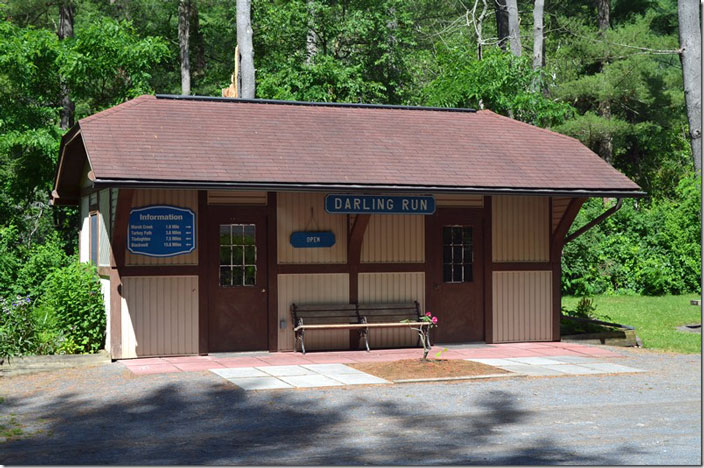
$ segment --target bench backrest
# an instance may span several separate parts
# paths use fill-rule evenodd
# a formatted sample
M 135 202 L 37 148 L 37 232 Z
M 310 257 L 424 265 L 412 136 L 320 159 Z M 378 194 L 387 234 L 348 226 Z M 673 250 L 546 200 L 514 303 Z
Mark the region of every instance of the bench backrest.
M 301 319 L 305 325 L 320 325 L 343 324 L 359 323 L 359 316 L 357 312 L 357 306 L 354 304 L 327 304 L 309 305 L 295 304 L 291 304 L 291 310 L 294 326 L 297 326 Z
M 416 321 L 420 319 L 420 307 L 418 301 L 407 303 L 379 304 L 358 304 L 358 312 L 360 317 L 366 317 L 367 323 L 384 323 L 399 322 L 403 320 L 409 320 Z

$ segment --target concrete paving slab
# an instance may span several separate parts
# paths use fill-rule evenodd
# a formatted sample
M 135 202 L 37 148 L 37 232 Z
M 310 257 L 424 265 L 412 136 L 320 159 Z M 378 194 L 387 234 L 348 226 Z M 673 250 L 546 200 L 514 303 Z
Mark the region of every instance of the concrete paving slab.
M 267 366 L 256 368 L 259 370 L 275 377 L 288 376 L 311 375 L 316 373 L 299 365 L 285 365 L 283 366 Z
M 347 366 L 343 364 L 311 364 L 300 366 L 320 374 L 364 374 L 363 372 L 351 367 Z
M 340 382 L 346 385 L 378 384 L 386 384 L 391 383 L 386 380 L 369 374 L 363 373 L 358 374 L 326 374 L 325 376 Z
M 318 387 L 337 386 L 344 385 L 340 382 L 332 379 L 323 375 L 314 375 L 291 376 L 279 377 L 280 380 L 292 386 L 302 388 Z
M 464 359 L 467 361 L 471 361 L 480 363 L 492 366 L 513 365 L 517 363 L 508 359 L 500 358 L 472 358 L 468 359 Z
M 275 389 L 292 388 L 292 386 L 278 378 L 270 376 L 265 377 L 238 377 L 227 379 L 229 381 L 245 390 L 262 390 Z
M 582 366 L 601 371 L 607 373 L 620 373 L 643 372 L 647 371 L 630 367 L 618 364 L 607 363 L 601 362 L 602 363 L 596 362 L 598 363 L 585 363 L 580 365 Z
M 269 377 L 271 376 L 255 368 L 246 367 L 244 368 L 234 368 L 214 369 L 210 371 L 222 377 L 227 379 L 245 377 Z
M 552 365 L 560 363 L 552 359 L 541 357 L 518 357 L 516 358 L 508 358 L 507 360 L 511 361 L 514 363 L 536 365 Z
M 544 367 L 526 364 L 516 364 L 496 367 L 513 372 L 530 376 L 544 376 L 567 375 L 564 373 L 556 370 L 544 368 Z
M 590 363 L 597 362 L 595 358 L 593 358 L 582 356 L 551 356 L 550 359 L 561 362 L 566 363 L 578 364 L 585 363 Z
M 601 371 L 583 366 L 574 364 L 565 363 L 563 364 L 552 365 L 548 365 L 538 366 L 540 367 L 565 373 L 565 374 L 578 375 L 589 374 L 604 373 Z

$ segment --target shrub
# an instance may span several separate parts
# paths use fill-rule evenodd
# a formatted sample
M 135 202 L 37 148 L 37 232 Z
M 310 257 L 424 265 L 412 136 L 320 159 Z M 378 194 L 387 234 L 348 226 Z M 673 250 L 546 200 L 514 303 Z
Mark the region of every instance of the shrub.
M 17 296 L 14 301 L 0 298 L 0 364 L 6 359 L 13 357 L 34 353 L 36 346 L 34 324 L 31 315 L 30 298 Z
M 44 281 L 55 270 L 68 264 L 70 259 L 63 250 L 62 242 L 56 232 L 43 244 L 39 244 L 32 247 L 26 260 L 18 270 L 15 291 L 19 294 L 27 295 L 33 300 L 43 296 Z
M 106 319 L 103 298 L 96 269 L 92 265 L 73 262 L 67 266 L 56 270 L 48 276 L 43 287 L 45 291 L 41 307 L 49 310 L 55 315 L 56 325 L 64 335 L 65 339 L 62 344 L 64 352 L 92 353 L 100 350 L 104 344 Z
M 608 293 L 657 295 L 670 294 L 680 294 L 699 291 L 701 271 L 701 234 L 699 207 L 700 203 L 700 187 L 698 179 L 690 176 L 680 181 L 673 198 L 644 201 L 626 200 L 621 210 L 605 221 L 565 246 L 563 260 L 562 293 L 577 295 L 590 295 Z M 604 211 L 605 207 L 600 199 L 592 199 L 585 204 L 574 224 L 574 228 L 581 226 Z

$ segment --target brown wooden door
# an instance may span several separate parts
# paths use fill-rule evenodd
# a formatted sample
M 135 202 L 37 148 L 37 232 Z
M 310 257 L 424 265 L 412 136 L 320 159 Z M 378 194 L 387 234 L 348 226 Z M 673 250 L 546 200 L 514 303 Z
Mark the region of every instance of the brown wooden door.
M 215 352 L 264 350 L 268 349 L 267 288 L 266 214 L 257 208 L 217 207 L 210 206 L 208 212 L 209 220 L 208 235 L 209 327 L 209 352 Z
M 480 214 L 469 210 L 451 209 L 438 209 L 435 215 L 426 219 L 426 251 L 430 272 L 428 280 L 430 300 L 426 308 L 439 318 L 438 326 L 433 332 L 433 341 L 439 343 L 484 341 L 483 288 L 483 255 L 482 222 Z

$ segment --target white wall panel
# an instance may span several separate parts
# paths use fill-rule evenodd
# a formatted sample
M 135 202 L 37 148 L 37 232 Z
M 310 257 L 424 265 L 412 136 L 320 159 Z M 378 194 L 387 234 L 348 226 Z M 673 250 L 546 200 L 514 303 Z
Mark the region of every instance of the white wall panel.
M 347 219 L 346 215 L 326 213 L 324 207 L 325 194 L 321 193 L 277 193 L 277 237 L 278 263 L 285 264 L 330 263 L 347 263 Z M 297 231 L 332 231 L 335 235 L 335 245 L 329 248 L 293 248 L 290 243 L 291 234 Z
M 278 330 L 278 346 L 280 351 L 291 351 L 294 347 L 294 336 L 292 319 L 290 311 L 291 304 L 349 304 L 349 274 L 344 274 L 286 274 L 278 275 L 278 324 L 282 320 L 286 320 L 287 328 Z M 319 330 L 319 331 L 306 331 L 306 350 L 323 349 L 349 349 L 349 330 Z
M 359 289 L 358 296 L 360 304 L 381 303 L 393 303 L 419 301 L 422 313 L 425 311 L 425 274 L 421 272 L 407 272 L 405 273 L 360 273 L 359 278 Z M 416 346 L 418 339 L 418 333 L 412 330 L 401 328 L 371 329 L 369 335 L 371 348 Z
M 552 271 L 495 271 L 492 278 L 493 298 L 492 304 L 493 312 L 493 342 L 552 341 Z
M 361 262 L 395 263 L 402 262 L 425 262 L 425 217 L 416 215 L 371 215 L 362 243 Z
M 161 277 L 123 277 L 122 282 L 123 299 L 122 304 L 122 345 L 123 357 L 131 357 L 198 354 L 198 276 L 163 276 Z
M 493 196 L 492 201 L 492 254 L 494 262 L 544 262 L 549 261 L 549 236 L 550 224 L 549 201 L 548 197 L 506 196 Z

